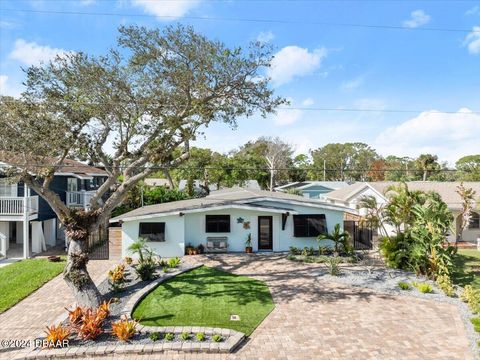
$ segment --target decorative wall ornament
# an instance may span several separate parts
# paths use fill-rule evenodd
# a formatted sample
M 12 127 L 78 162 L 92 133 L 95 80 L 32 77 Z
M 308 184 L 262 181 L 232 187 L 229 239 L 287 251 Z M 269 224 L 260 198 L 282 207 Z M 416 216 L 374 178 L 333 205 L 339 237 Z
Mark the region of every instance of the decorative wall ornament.
M 237 223 L 240 224 L 240 223 L 244 223 L 244 219 L 242 217 L 238 217 L 237 219 Z
M 243 224 L 243 228 L 246 229 L 250 229 L 250 221 L 244 221 Z

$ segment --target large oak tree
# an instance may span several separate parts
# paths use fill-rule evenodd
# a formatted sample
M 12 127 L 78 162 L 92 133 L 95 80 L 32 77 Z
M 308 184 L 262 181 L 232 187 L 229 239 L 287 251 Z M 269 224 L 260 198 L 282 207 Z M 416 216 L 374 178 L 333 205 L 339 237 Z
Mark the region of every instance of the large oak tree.
M 94 56 L 79 52 L 66 54 L 43 66 L 26 69 L 26 90 L 20 100 L 1 98 L 0 137 L 0 150 L 15 157 L 15 167 L 11 169 L 12 175 L 23 181 L 49 203 L 64 226 L 69 240 L 68 259 L 63 277 L 74 292 L 77 303 L 88 306 L 97 306 L 100 300 L 100 295 L 89 275 L 86 266 L 88 259 L 86 244 L 89 235 L 105 223 L 130 189 L 142 179 L 160 169 L 173 169 L 188 158 L 190 142 L 211 122 L 218 121 L 235 126 L 238 118 L 260 113 L 265 116 L 285 101 L 275 96 L 269 86 L 269 79 L 262 76 L 262 69 L 269 66 L 271 59 L 271 49 L 264 44 L 254 43 L 247 49 L 229 48 L 219 41 L 212 41 L 188 27 L 178 26 L 152 30 L 142 27 L 131 26 L 119 28 L 118 44 L 104 56 Z M 69 209 L 50 187 L 55 172 L 65 166 L 65 160 L 69 156 L 103 166 L 108 173 L 108 179 L 96 190 L 87 211 Z

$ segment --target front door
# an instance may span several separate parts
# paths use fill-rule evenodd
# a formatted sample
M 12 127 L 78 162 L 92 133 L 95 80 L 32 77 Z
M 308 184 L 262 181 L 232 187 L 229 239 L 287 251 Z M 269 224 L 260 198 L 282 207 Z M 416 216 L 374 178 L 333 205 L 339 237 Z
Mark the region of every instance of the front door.
M 258 216 L 258 250 L 271 250 L 273 249 L 272 226 L 273 220 L 272 216 Z

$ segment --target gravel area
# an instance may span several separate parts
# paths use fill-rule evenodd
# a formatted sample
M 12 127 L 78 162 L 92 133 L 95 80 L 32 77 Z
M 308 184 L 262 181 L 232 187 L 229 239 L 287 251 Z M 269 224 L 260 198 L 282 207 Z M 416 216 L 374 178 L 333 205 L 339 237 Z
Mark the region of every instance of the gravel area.
M 473 353 L 480 359 L 479 349 L 477 344 L 480 340 L 480 334 L 476 332 L 470 320 L 475 317 L 471 312 L 467 304 L 463 302 L 458 297 L 448 297 L 437 287 L 435 282 L 422 277 L 417 277 L 414 273 L 395 269 L 389 269 L 381 267 L 369 268 L 353 267 L 351 268 L 341 267 L 341 273 L 337 276 L 330 275 L 326 269 L 316 272 L 319 281 L 334 282 L 351 286 L 371 289 L 379 292 L 402 296 L 408 296 L 447 303 L 453 304 L 459 308 L 460 312 Z M 398 282 L 406 282 L 412 285 L 412 282 L 427 283 L 431 285 L 433 289 L 433 293 L 422 293 L 413 286 L 408 290 L 399 289 Z M 457 287 L 457 296 L 461 293 L 462 289 Z

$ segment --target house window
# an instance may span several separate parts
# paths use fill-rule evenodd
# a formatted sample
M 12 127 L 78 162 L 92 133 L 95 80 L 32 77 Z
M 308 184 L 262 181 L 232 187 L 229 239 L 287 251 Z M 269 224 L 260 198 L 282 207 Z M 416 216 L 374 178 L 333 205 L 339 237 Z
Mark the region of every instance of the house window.
M 230 215 L 206 215 L 206 232 L 209 233 L 229 233 L 230 231 Z
M 76 178 L 67 178 L 67 191 L 71 192 L 75 192 L 78 191 L 78 182 Z
M 139 237 L 146 239 L 149 241 L 165 242 L 165 222 L 152 222 L 150 223 L 139 223 Z
M 5 197 L 16 197 L 17 195 L 17 188 L 16 184 L 10 184 L 4 179 L 0 179 L 0 196 Z
M 480 214 L 475 212 L 472 212 L 471 217 L 471 218 L 468 229 L 479 229 L 480 227 Z
M 294 237 L 316 237 L 321 234 L 327 232 L 326 219 L 325 214 L 305 214 L 303 215 L 293 215 L 294 231 Z

